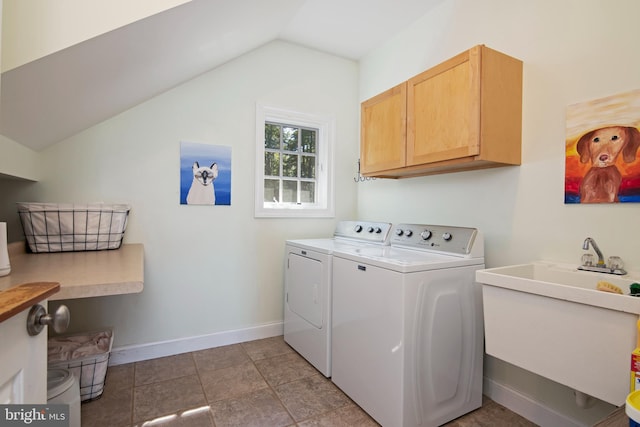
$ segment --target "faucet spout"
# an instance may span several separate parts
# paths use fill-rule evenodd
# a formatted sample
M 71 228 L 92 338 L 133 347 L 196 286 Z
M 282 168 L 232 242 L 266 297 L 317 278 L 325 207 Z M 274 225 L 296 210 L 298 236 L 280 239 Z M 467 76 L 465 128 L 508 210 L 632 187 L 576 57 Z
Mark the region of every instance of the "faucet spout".
M 589 237 L 587 237 L 584 242 L 583 245 L 583 250 L 588 250 L 590 244 L 596 253 L 598 257 L 598 261 L 596 265 L 601 266 L 605 265 L 604 258 L 602 253 L 598 246 L 593 238 Z

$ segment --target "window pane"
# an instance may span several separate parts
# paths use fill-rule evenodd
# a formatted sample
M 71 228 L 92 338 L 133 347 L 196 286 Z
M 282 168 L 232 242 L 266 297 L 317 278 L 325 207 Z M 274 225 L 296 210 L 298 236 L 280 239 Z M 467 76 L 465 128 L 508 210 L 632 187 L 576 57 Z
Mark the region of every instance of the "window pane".
M 282 126 L 283 138 L 283 150 L 288 151 L 298 151 L 298 134 L 299 130 L 298 128 Z
M 300 199 L 302 203 L 315 203 L 315 182 L 301 182 L 301 190 Z
M 255 145 L 258 155 L 258 163 L 263 161 L 265 165 L 258 164 L 255 175 L 255 189 L 254 204 L 256 217 L 329 217 L 335 215 L 332 180 L 333 176 L 333 161 L 335 119 L 328 116 L 322 116 L 265 106 L 256 104 L 256 122 L 257 132 Z
M 276 149 L 280 149 L 280 126 L 278 125 L 265 123 L 265 148 Z
M 298 155 L 283 154 L 282 157 L 283 163 L 283 167 L 282 176 L 289 177 L 298 177 Z
M 301 129 L 301 139 L 302 151 L 306 153 L 316 153 L 316 130 Z
M 283 183 L 283 202 L 288 203 L 297 203 L 297 181 L 292 181 L 285 180 Z
M 302 156 L 301 173 L 301 178 L 315 179 L 315 162 L 316 158 L 313 156 Z
M 280 157 L 280 153 L 270 152 L 265 152 L 265 170 L 264 174 L 267 176 L 280 176 L 279 161 Z
M 278 201 L 279 193 L 279 180 L 265 179 L 264 182 L 264 202 L 271 202 Z

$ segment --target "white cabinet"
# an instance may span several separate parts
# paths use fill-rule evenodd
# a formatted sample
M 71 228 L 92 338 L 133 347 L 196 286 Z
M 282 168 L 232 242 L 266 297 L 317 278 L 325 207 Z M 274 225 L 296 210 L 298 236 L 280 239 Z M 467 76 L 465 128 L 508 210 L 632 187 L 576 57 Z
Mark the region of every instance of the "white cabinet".
M 0 368 L 0 404 L 45 404 L 47 400 L 47 332 L 46 328 L 39 334 L 31 337 L 27 332 L 27 318 L 30 308 L 28 308 L 0 323 Z M 46 300 L 39 303 L 46 308 Z
M 42 324 L 42 328 L 36 328 L 40 332 L 31 336 L 27 330 L 27 320 L 32 307 L 39 304 L 46 311 L 48 298 L 60 290 L 60 284 L 56 282 L 33 282 L 8 288 L 0 287 L 0 404 L 47 404 L 47 328 L 44 323 L 58 325 L 60 319 L 57 315 L 53 319 L 40 317 L 44 312 L 33 316 L 37 321 L 32 322 L 32 327 L 35 323 Z

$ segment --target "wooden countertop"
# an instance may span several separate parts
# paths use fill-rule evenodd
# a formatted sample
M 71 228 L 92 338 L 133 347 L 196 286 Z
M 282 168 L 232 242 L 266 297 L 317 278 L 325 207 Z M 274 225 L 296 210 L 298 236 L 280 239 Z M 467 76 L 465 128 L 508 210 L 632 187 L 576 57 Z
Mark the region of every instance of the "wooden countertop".
M 4 321 L 52 295 L 59 291 L 61 285 L 56 282 L 39 282 L 37 283 L 28 283 L 16 286 L 4 291 L 0 292 L 0 322 Z
M 0 296 L 15 286 L 26 283 L 37 282 L 59 282 L 61 291 L 52 295 L 50 300 L 71 299 L 133 293 L 138 293 L 143 290 L 144 272 L 144 249 L 142 244 L 123 244 L 118 250 L 87 251 L 81 252 L 36 253 L 26 253 L 24 241 L 9 244 L 9 255 L 11 266 L 11 274 L 0 278 Z

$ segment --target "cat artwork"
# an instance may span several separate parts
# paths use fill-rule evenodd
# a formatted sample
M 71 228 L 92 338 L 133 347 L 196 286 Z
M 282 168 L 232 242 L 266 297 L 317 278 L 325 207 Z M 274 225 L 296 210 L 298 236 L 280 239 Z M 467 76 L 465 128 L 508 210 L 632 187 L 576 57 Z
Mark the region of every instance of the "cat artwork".
M 192 167 L 193 175 L 193 180 L 186 199 L 187 204 L 215 204 L 215 192 L 213 182 L 218 176 L 218 167 L 216 163 L 212 163 L 210 167 L 200 167 L 198 161 L 194 162 Z

